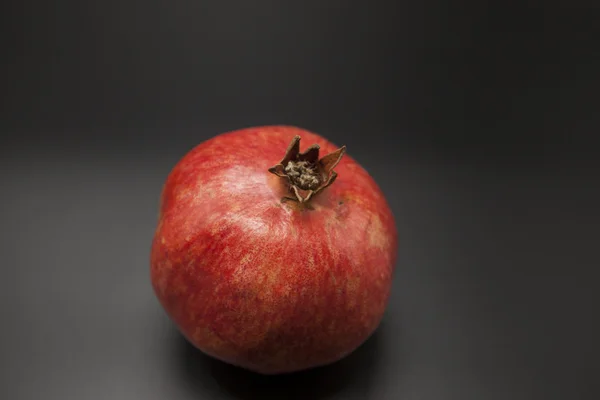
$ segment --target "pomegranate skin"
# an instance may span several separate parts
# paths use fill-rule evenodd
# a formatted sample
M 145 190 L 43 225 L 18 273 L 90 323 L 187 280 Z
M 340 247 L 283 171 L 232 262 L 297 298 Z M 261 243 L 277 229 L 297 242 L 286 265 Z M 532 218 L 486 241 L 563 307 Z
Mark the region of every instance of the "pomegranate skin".
M 283 179 L 267 171 L 281 160 L 289 144 L 296 135 L 301 136 L 301 151 L 315 143 L 319 145 L 321 157 L 336 150 L 336 146 L 320 136 L 299 128 L 286 126 L 266 126 L 239 130 L 219 135 L 198 145 L 180 160 L 169 175 L 162 192 L 158 223 L 151 249 L 151 281 L 156 295 L 164 309 L 185 337 L 201 351 L 222 361 L 263 374 L 288 373 L 333 363 L 351 353 L 375 331 L 381 320 L 389 298 L 397 250 L 397 233 L 392 213 L 382 193 L 372 178 L 359 164 L 346 154 L 335 168 L 338 176 L 335 182 L 310 200 L 310 209 L 294 201 L 281 202 L 282 197 L 290 195 Z

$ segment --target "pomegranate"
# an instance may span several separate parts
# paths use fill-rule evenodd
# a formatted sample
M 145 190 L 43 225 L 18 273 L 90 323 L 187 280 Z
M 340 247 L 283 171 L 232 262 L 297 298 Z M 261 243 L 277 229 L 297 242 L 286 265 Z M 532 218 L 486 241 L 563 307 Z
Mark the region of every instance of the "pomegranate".
M 333 363 L 351 353 L 375 331 L 381 320 L 389 297 L 397 249 L 397 234 L 392 214 L 382 193 L 370 175 L 354 160 L 324 138 L 296 127 L 266 126 L 239 130 L 219 135 L 200 144 L 183 157 L 170 173 L 162 192 L 158 224 L 151 249 L 151 281 L 158 300 L 184 336 L 202 352 L 228 363 L 263 374 L 287 373 Z M 300 153 L 300 139 L 313 144 Z

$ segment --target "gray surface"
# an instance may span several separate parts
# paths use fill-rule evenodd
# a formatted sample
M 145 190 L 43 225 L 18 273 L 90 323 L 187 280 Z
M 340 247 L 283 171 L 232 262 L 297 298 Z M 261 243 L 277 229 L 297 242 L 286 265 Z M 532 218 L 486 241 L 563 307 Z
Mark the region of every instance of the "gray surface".
M 460 9 L 443 0 L 334 5 L 326 1 L 213 1 L 63 0 L 59 2 L 9 0 L 0 14 L 4 41 L 0 78 L 0 400 L 250 399 L 257 398 L 449 400 L 598 400 L 599 345 L 598 300 L 600 169 L 597 140 L 600 129 L 599 98 L 598 8 L 593 1 L 545 2 L 542 8 L 514 6 L 511 2 L 476 2 Z M 401 247 L 391 303 L 379 332 L 351 357 L 327 368 L 287 377 L 263 378 L 214 362 L 190 348 L 174 330 L 154 298 L 149 281 L 149 249 L 157 215 L 158 195 L 169 170 L 189 148 L 217 133 L 241 127 L 280 123 L 295 124 L 321 133 L 347 148 L 381 185 L 397 217 Z

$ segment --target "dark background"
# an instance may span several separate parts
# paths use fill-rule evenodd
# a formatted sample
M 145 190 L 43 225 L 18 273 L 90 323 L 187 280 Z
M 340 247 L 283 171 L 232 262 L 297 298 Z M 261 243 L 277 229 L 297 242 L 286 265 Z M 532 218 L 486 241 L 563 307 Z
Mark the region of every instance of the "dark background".
M 0 128 L 1 256 L 0 399 L 189 399 L 254 398 L 457 399 L 598 399 L 599 345 L 597 276 L 600 215 L 600 164 L 598 145 L 600 93 L 599 8 L 595 2 L 475 2 L 469 4 L 438 0 L 361 2 L 335 1 L 135 1 L 4 1 L 1 10 L 2 51 Z M 396 216 L 401 242 L 391 304 L 379 331 L 353 355 L 330 367 L 284 377 L 262 377 L 216 362 L 193 350 L 176 332 L 156 302 L 150 286 L 148 260 L 161 186 L 171 167 L 193 146 L 217 133 L 262 124 L 291 124 L 313 130 L 342 145 L 370 172 L 383 189 Z

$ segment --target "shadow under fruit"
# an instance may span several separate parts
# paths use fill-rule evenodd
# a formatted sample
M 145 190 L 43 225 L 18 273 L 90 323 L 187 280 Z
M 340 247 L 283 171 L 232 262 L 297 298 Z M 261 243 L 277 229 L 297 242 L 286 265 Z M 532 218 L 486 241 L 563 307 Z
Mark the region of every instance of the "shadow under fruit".
M 151 280 L 159 301 L 184 336 L 198 349 L 219 360 L 263 374 L 288 373 L 330 364 L 350 354 L 373 333 L 381 321 L 389 297 L 397 250 L 397 234 L 392 214 L 381 191 L 366 171 L 340 148 L 315 134 L 295 127 L 267 126 L 240 130 L 222 134 L 200 144 L 183 157 L 169 174 L 162 193 L 159 220 L 151 249 Z M 300 141 L 310 144 L 304 152 L 300 152 Z

